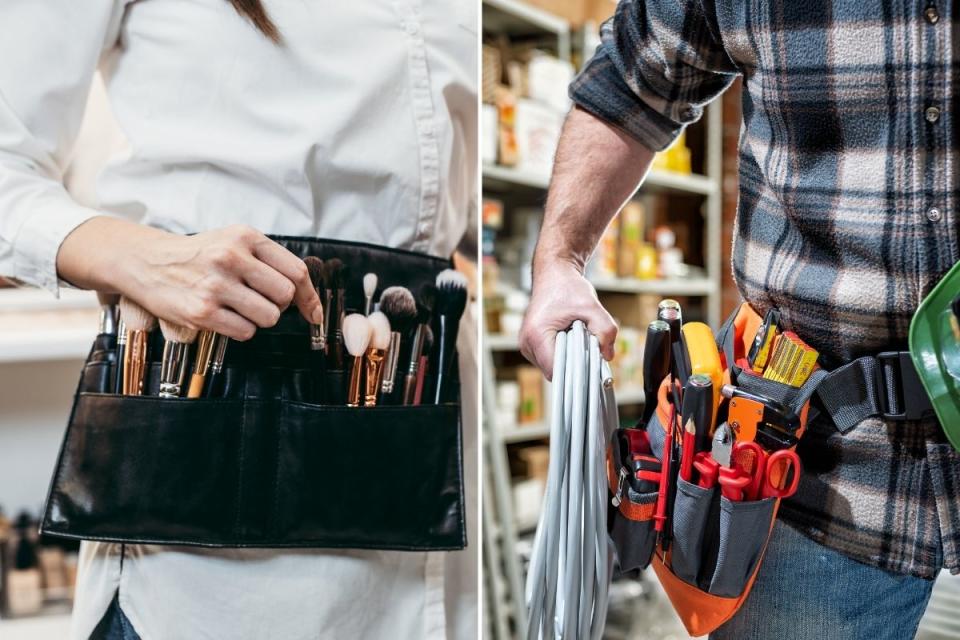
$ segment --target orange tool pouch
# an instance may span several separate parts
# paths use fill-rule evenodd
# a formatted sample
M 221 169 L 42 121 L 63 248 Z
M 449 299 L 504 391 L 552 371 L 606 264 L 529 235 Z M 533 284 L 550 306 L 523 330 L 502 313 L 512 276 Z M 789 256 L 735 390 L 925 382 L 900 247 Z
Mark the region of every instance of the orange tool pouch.
M 621 571 L 635 574 L 651 564 L 678 615 L 692 637 L 709 634 L 731 618 L 745 601 L 755 581 L 769 541 L 780 502 L 779 498 L 731 501 L 721 495 L 719 484 L 708 489 L 678 478 L 673 505 L 669 505 L 671 536 L 669 548 L 665 550 L 654 529 L 654 513 L 658 491 L 637 491 L 635 477 L 622 461 L 631 459 L 631 453 L 622 449 L 631 442 L 648 442 L 655 458 L 663 460 L 665 428 L 671 412 L 669 378 L 660 385 L 657 410 L 646 425 L 640 425 L 635 429 L 619 429 L 612 440 L 608 460 L 608 473 L 612 499 L 608 523 Z M 762 395 L 784 404 L 800 417 L 800 428 L 792 435 L 798 439 L 803 434 L 810 411 L 809 399 L 824 376 L 817 372 L 800 388 L 764 379 L 746 366 L 746 354 L 763 319 L 745 302 L 716 334 L 724 368 L 723 379 L 746 391 Z M 731 400 L 724 399 L 717 414 L 718 422 L 726 420 Z M 678 417 L 676 434 L 680 433 Z

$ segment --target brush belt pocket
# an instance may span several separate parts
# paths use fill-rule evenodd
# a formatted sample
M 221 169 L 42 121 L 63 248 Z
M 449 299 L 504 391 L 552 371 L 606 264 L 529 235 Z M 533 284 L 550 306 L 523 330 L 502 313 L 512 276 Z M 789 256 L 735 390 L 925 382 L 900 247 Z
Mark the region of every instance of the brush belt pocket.
M 401 405 L 397 397 L 383 398 L 373 407 L 351 407 L 330 403 L 329 383 L 340 375 L 309 350 L 309 327 L 293 307 L 284 312 L 278 324 L 244 343 L 231 341 L 215 398 L 158 398 L 161 338 L 152 335 L 143 396 L 112 394 L 116 360 L 113 336 L 98 336 L 85 363 L 49 491 L 41 527 L 42 534 L 65 538 L 132 543 L 227 547 L 353 548 L 403 550 L 454 550 L 466 546 L 459 392 L 454 361 L 451 397 L 441 404 Z M 448 260 L 363 244 L 302 238 L 274 238 L 298 256 L 340 257 L 351 269 L 346 285 L 346 310 L 363 309 L 362 277 L 367 272 L 378 273 L 381 289 L 395 285 L 407 286 L 414 294 L 450 264 Z M 389 486 L 386 498 L 372 487 Z

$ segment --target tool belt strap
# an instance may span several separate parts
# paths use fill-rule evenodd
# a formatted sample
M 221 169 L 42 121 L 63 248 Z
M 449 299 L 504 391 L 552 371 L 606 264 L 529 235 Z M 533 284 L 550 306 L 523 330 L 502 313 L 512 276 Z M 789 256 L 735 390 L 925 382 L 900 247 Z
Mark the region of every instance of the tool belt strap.
M 868 417 L 877 416 L 889 421 L 907 421 L 924 419 L 935 415 L 930 401 L 917 374 L 908 351 L 886 351 L 873 356 L 864 356 L 828 372 L 821 369 L 815 371 L 803 386 L 799 400 L 804 401 L 812 395 L 817 401 L 807 419 L 812 420 L 818 412 L 828 413 L 840 433 L 845 433 Z M 719 329 L 716 337 L 718 348 L 724 353 L 728 367 L 735 362 L 737 334 L 736 321 L 738 312 L 734 312 Z
M 877 416 L 889 421 L 906 421 L 923 419 L 934 415 L 932 406 L 913 365 L 909 351 L 888 351 L 877 355 L 858 358 L 826 374 L 816 389 L 816 395 L 823 410 L 829 414 L 839 432 L 845 433 L 868 417 Z

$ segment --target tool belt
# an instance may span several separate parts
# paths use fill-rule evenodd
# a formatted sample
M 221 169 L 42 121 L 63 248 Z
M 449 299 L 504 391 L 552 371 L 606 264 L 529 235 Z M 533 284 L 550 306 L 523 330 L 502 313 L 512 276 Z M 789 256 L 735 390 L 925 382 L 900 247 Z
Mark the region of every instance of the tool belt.
M 820 413 L 827 413 L 840 433 L 845 433 L 867 418 L 876 416 L 889 421 L 920 420 L 934 416 L 931 402 L 921 383 L 908 351 L 886 351 L 873 356 L 860 357 L 831 371 L 817 370 L 811 376 L 814 405 L 811 418 Z M 744 312 L 742 307 L 721 326 L 717 334 L 717 343 L 723 350 L 728 362 L 733 362 L 735 341 L 738 331 L 742 334 L 748 327 L 756 331 L 754 324 L 758 325 L 759 315 Z
M 631 429 L 620 429 L 612 439 L 608 454 L 608 476 L 611 498 L 608 525 L 621 572 L 636 574 L 651 564 L 667 595 L 691 636 L 707 635 L 732 617 L 745 601 L 758 574 L 770 538 L 781 498 L 795 490 L 800 471 L 799 461 L 793 453 L 811 415 L 811 400 L 827 373 L 816 369 L 802 386 L 796 387 L 761 377 L 742 364 L 760 326 L 761 319 L 748 304 L 743 304 L 715 337 L 723 366 L 722 383 L 735 385 L 740 391 L 770 398 L 799 418 L 791 435 L 775 454 L 794 457 L 793 469 L 768 467 L 771 487 L 791 485 L 790 491 L 748 494 L 747 489 L 730 492 L 722 482 L 687 481 L 673 469 L 673 489 L 662 499 L 667 501 L 669 540 L 655 530 L 658 500 L 665 489 L 652 482 L 653 476 L 633 469 L 647 467 L 657 474 L 671 450 L 665 444 L 668 429 L 683 432 L 674 403 L 670 377 L 660 383 L 656 410 L 648 422 Z M 723 399 L 715 415 L 717 431 L 733 414 L 730 406 L 735 399 Z
M 459 396 L 458 384 L 451 403 L 405 406 L 387 402 L 369 408 L 326 403 L 324 388 L 343 388 L 343 372 L 317 370 L 309 348 L 310 328 L 292 306 L 272 329 L 260 329 L 251 341 L 230 343 L 221 391 L 216 396 L 193 399 L 157 397 L 162 338 L 154 331 L 147 368 L 145 396 L 118 395 L 109 391 L 116 360 L 111 336 L 98 335 L 84 365 L 46 503 L 40 532 L 57 537 L 118 542 L 221 547 L 306 547 L 429 550 L 461 549 L 466 545 Z M 312 255 L 325 259 L 338 258 L 351 267 L 345 288 L 347 309 L 363 309 L 362 277 L 367 272 L 379 273 L 381 286 L 403 285 L 414 291 L 433 283 L 438 273 L 451 266 L 449 260 L 365 244 L 306 238 L 273 238 L 300 258 Z

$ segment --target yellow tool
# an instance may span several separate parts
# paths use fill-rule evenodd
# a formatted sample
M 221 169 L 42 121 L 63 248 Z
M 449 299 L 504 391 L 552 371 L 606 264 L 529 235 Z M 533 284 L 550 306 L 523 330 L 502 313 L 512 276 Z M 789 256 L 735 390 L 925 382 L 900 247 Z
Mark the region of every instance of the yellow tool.
M 723 371 L 718 350 L 713 333 L 707 324 L 700 322 L 689 322 L 682 325 L 681 332 L 690 365 L 690 375 L 699 374 L 707 376 L 711 379 L 713 391 L 713 409 L 711 425 L 715 423 L 717 409 L 721 400 L 720 389 L 722 385 Z

